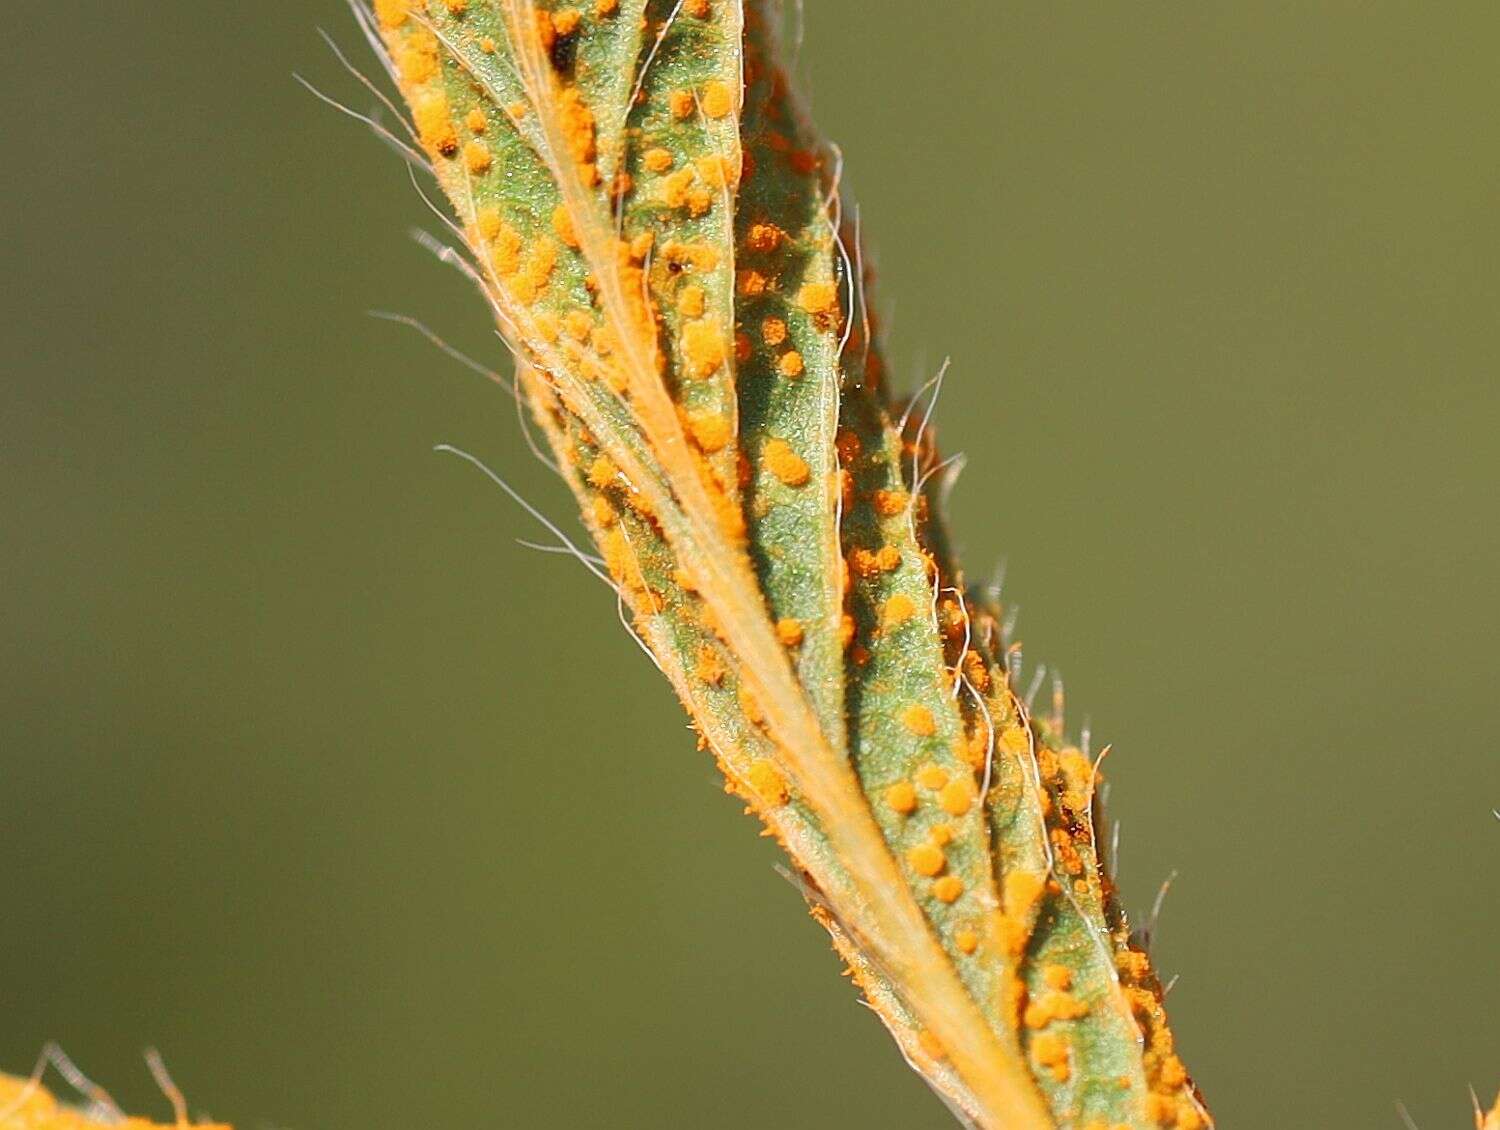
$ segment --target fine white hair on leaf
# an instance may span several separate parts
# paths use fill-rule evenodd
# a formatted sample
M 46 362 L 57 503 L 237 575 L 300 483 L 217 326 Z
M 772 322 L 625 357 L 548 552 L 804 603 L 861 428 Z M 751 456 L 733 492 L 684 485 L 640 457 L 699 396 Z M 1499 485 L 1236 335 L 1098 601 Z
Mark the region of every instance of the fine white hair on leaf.
M 312 95 L 334 109 L 366 125 L 382 140 L 392 147 L 412 166 L 431 172 L 431 166 L 425 157 L 401 140 L 387 128 L 372 117 L 355 110 L 323 92 L 302 76 L 294 73 L 292 77 Z
M 448 213 L 437 206 L 417 180 L 414 171 L 409 168 L 408 173 L 412 185 L 427 207 L 454 236 L 462 242 L 467 243 L 467 235 L 461 227 L 451 219 Z
M 960 451 L 946 463 L 936 489 L 939 513 L 946 513 L 953 493 L 961 476 L 968 464 L 968 455 Z
M 1001 627 L 1001 634 L 1002 642 L 1007 649 L 1008 654 L 1012 648 L 1011 640 L 1012 640 L 1022 607 L 1018 604 L 1013 604 L 1006 615 Z M 1016 671 L 1019 672 L 1022 656 L 1020 647 L 1015 645 L 1014 650 L 1016 666 Z
M 479 375 L 484 377 L 509 392 L 514 392 L 511 381 L 449 344 L 422 322 L 414 317 L 394 312 L 373 309 L 366 312 L 368 316 L 380 320 L 406 326 L 414 330 L 447 356 Z
M 632 624 L 633 614 L 628 618 L 624 600 L 623 585 L 617 585 L 616 589 L 617 603 L 617 613 L 620 621 L 660 673 L 666 674 L 662 664 L 644 638 Z M 625 525 L 620 523 L 619 531 L 630 555 L 637 577 L 644 577 L 636 548 Z M 625 482 L 623 474 L 619 473 L 618 478 Z
M 564 548 L 592 573 L 612 588 L 616 588 L 614 580 L 592 563 L 589 555 L 585 553 L 550 519 L 526 499 L 501 476 L 476 456 L 453 445 L 444 443 L 434 446 L 433 452 L 452 455 L 471 464 L 497 485 L 518 505 L 529 515 L 557 538 Z
M 1167 895 L 1178 876 L 1178 871 L 1173 869 L 1159 887 L 1151 908 L 1143 933 L 1145 938 L 1154 943 L 1157 938 L 1160 919 Z
M 565 545 L 538 543 L 525 538 L 518 537 L 513 539 L 516 544 L 528 549 L 542 553 L 555 555 L 578 556 L 574 550 Z M 604 559 L 596 555 L 584 553 L 582 556 L 583 560 L 600 568 L 605 566 Z
M 663 42 L 673 27 L 685 0 L 678 0 L 660 28 L 645 58 L 637 72 L 629 98 L 625 102 L 625 115 L 628 120 L 629 109 L 635 105 L 650 69 Z M 625 121 L 621 120 L 620 129 L 624 131 Z
M 1035 698 L 1045 679 L 1047 668 L 1046 664 L 1040 664 L 1035 672 L 1024 696 L 1024 702 L 1029 714 L 1033 710 Z
M 347 0 L 347 4 L 360 31 L 390 79 L 395 82 L 398 76 L 395 64 L 385 46 L 371 13 L 362 0 Z
M 945 591 L 951 591 L 958 598 L 957 603 L 963 617 L 964 631 L 963 641 L 959 649 L 959 658 L 956 668 L 957 675 L 951 696 L 957 698 L 959 691 L 959 683 L 964 680 L 963 667 L 964 658 L 967 654 L 972 640 L 972 623 L 968 610 L 967 603 L 958 589 L 951 587 Z
M 86 1115 L 100 1121 L 124 1121 L 126 1117 L 123 1111 L 105 1089 L 85 1075 L 55 1041 L 49 1041 L 43 1051 L 44 1058 L 88 1104 Z
M 855 277 L 858 284 L 857 301 L 862 337 L 859 371 L 863 382 L 872 346 L 871 337 L 871 324 L 868 306 L 868 297 L 865 274 L 862 229 L 862 215 L 860 205 L 856 203 L 854 211 L 854 237 Z
M 170 1075 L 161 1053 L 154 1046 L 144 1050 L 144 1057 L 148 1068 L 158 1086 L 173 1108 L 174 1120 L 178 1127 L 185 1127 L 189 1120 L 186 1100 L 182 1092 Z
M 995 730 L 988 704 L 984 698 L 965 676 L 960 674 L 960 686 L 972 695 L 976 705 L 977 712 L 986 729 L 984 770 L 980 792 L 981 803 L 988 794 L 992 780 L 995 738 Z
M 1001 557 L 992 568 L 990 577 L 983 590 L 986 598 L 994 605 L 997 613 L 1001 610 L 1001 605 L 1008 566 L 1008 558 Z
M 406 117 L 395 105 L 387 95 L 378 88 L 349 60 L 333 38 L 323 28 L 317 28 L 318 34 L 345 70 L 359 82 L 388 110 L 395 120 L 399 121 L 413 144 L 420 145 L 420 139 Z

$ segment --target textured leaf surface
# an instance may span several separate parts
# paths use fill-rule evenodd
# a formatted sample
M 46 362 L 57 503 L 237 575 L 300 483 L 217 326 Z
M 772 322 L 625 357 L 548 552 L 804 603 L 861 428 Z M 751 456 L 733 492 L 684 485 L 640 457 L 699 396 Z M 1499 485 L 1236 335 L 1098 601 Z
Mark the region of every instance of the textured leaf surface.
M 815 135 L 779 64 L 779 14 L 773 4 L 717 0 L 601 0 L 578 6 L 513 0 L 378 0 L 372 20 L 411 112 L 415 134 L 457 217 L 452 235 L 517 359 L 518 383 L 555 463 L 571 487 L 634 633 L 673 685 L 727 779 L 787 849 L 814 912 L 907 1057 L 962 1120 L 987 1127 L 1208 1125 L 1207 1117 L 1173 1051 L 1150 962 L 1132 945 L 1096 844 L 1098 767 L 1065 740 L 1062 716 L 1033 720 L 1015 685 L 999 607 L 966 587 L 938 517 L 943 474 L 925 405 L 888 402 L 854 234 L 843 219 L 834 153 Z

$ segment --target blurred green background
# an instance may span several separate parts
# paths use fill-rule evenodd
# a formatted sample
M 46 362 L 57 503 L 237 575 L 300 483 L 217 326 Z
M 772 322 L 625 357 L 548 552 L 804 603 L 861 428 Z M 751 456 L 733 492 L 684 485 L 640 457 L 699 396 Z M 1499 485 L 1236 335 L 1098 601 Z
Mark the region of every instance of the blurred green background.
M 949 1122 L 856 999 L 754 825 L 724 796 L 665 687 L 614 621 L 613 599 L 572 564 L 515 545 L 538 530 L 474 471 L 429 450 L 447 440 L 483 454 L 552 515 L 570 503 L 521 445 L 507 398 L 366 308 L 407 311 L 497 364 L 501 353 L 469 288 L 404 237 L 430 220 L 393 155 L 293 84 L 293 69 L 363 109 L 372 102 L 322 49 L 317 24 L 364 57 L 340 0 L 249 4 L 29 5 L 14 10 L 5 50 L 3 409 L 0 413 L 0 768 L 0 1065 L 23 1072 L 49 1037 L 132 1104 L 164 1113 L 139 1056 L 159 1044 L 195 1105 L 246 1127 L 945 1127 Z M 1006 556 L 1029 661 L 1056 662 L 1111 758 L 1127 895 L 1139 915 L 1175 868 L 1157 944 L 1180 1044 L 1226 1127 L 1396 1127 L 1399 1098 L 1425 1129 L 1467 1124 L 1465 1085 L 1500 1085 L 1500 823 L 1492 713 L 1497 682 L 1500 300 L 1500 7 L 1488 4 L 881 4 L 820 0 L 809 5 L 803 60 L 821 122 L 842 144 L 882 283 L 896 370 L 910 382 L 952 354 L 940 437 L 972 457 L 953 509 L 974 572 Z

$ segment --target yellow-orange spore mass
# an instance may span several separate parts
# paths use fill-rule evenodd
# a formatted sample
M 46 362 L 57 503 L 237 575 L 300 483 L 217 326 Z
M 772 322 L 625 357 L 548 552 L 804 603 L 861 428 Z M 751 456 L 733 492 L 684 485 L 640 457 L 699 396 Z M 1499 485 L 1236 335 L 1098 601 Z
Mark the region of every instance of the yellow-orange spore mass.
M 714 80 L 705 84 L 701 97 L 701 104 L 705 115 L 712 119 L 722 118 L 729 114 L 733 108 L 733 96 L 728 85 L 720 80 Z
M 767 804 L 776 807 L 785 805 L 791 797 L 785 780 L 776 765 L 767 759 L 756 759 L 751 765 L 748 772 L 750 783 L 758 796 Z
M 885 803 L 893 812 L 902 815 L 908 815 L 917 809 L 917 795 L 914 786 L 908 781 L 899 781 L 887 787 L 883 795 Z
M 917 1040 L 923 1051 L 932 1059 L 941 1061 L 947 1058 L 946 1049 L 939 1038 L 927 1029 L 921 1029 L 917 1034 Z
M 785 646 L 792 647 L 800 645 L 803 641 L 805 632 L 800 620 L 793 618 L 782 618 L 776 624 L 776 633 L 779 641 Z
M 732 428 L 728 419 L 721 413 L 714 411 L 701 411 L 688 414 L 688 427 L 699 448 L 709 454 L 722 450 L 732 437 Z
M 695 672 L 698 678 L 711 685 L 717 685 L 721 683 L 726 673 L 726 668 L 717 651 L 707 645 L 703 645 L 698 650 L 696 657 L 696 663 Z
M 558 111 L 564 135 L 573 159 L 581 164 L 592 162 L 596 154 L 595 121 L 593 113 L 584 102 L 581 94 L 577 89 L 569 87 L 562 90 L 558 96 Z
M 399 42 L 393 52 L 393 59 L 401 79 L 407 84 L 421 84 L 435 78 L 439 72 L 440 59 L 437 42 L 434 37 L 410 35 Z
M 702 287 L 690 284 L 683 287 L 678 293 L 676 303 L 678 311 L 686 317 L 693 318 L 701 317 L 705 311 L 706 305 L 706 295 Z
M 694 170 L 690 167 L 678 170 L 664 177 L 657 187 L 657 193 L 661 201 L 669 208 L 681 208 L 687 201 L 689 188 L 696 174 Z
M 1073 974 L 1071 969 L 1063 965 L 1053 963 L 1045 966 L 1043 970 L 1043 979 L 1050 988 L 1058 990 L 1068 990 L 1072 987 Z
M 685 205 L 690 216 L 696 218 L 704 216 L 711 210 L 714 200 L 713 194 L 706 188 L 698 186 L 689 190 L 686 195 Z
M 932 877 L 938 875 L 946 865 L 946 859 L 941 849 L 929 843 L 920 843 L 909 849 L 906 854 L 907 861 L 912 870 L 925 877 Z
M 882 490 L 875 491 L 873 502 L 874 507 L 878 514 L 885 517 L 894 517 L 904 513 L 908 503 L 908 496 L 905 491 Z
M 913 703 L 903 709 L 900 716 L 903 726 L 914 735 L 921 736 L 929 736 L 936 732 L 936 724 L 932 713 L 926 706 Z
M 770 223 L 754 223 L 750 228 L 746 238 L 746 243 L 750 250 L 763 253 L 775 250 L 784 237 L 784 233 L 775 225 Z
M 754 297 L 763 294 L 767 287 L 766 277 L 759 271 L 752 268 L 747 268 L 736 271 L 736 288 L 739 294 L 746 297 Z
M 831 313 L 837 309 L 837 285 L 832 282 L 806 283 L 800 288 L 797 298 L 798 304 L 809 313 L 818 314 Z
M 786 441 L 779 438 L 772 438 L 766 442 L 762 450 L 762 461 L 767 470 L 785 485 L 794 487 L 804 485 L 810 480 L 810 470 L 806 462 L 791 447 Z
M 600 454 L 591 463 L 587 473 L 588 482 L 597 489 L 604 489 L 614 484 L 618 475 L 618 468 L 612 460 L 606 455 Z
M 681 348 L 689 377 L 704 378 L 710 376 L 720 368 L 725 358 L 725 344 L 721 328 L 715 319 L 702 319 L 686 323 L 682 328 Z
M 1047 1069 L 1057 1082 L 1066 1082 L 1071 1073 L 1068 1044 L 1062 1036 L 1054 1033 L 1041 1033 L 1031 1040 L 1031 1050 L 1033 1058 L 1040 1067 Z
M 422 143 L 430 150 L 451 157 L 458 150 L 458 137 L 452 121 L 449 102 L 445 94 L 439 91 L 423 90 L 411 96 L 413 121 Z
M 464 147 L 464 156 L 466 165 L 472 174 L 481 174 L 489 170 L 493 162 L 493 156 L 487 145 L 482 141 L 475 139 L 466 143 Z
M 955 817 L 969 812 L 977 796 L 977 789 L 971 777 L 959 776 L 950 781 L 940 790 L 939 803 L 944 810 Z
M 410 0 L 375 0 L 374 8 L 378 22 L 383 28 L 395 28 L 404 24 L 407 18 Z
M 957 900 L 964 893 L 964 884 L 958 877 L 951 875 L 945 875 L 937 880 L 933 885 L 933 894 L 940 902 L 951 903 Z
M 566 313 L 563 318 L 563 328 L 567 335 L 575 341 L 582 343 L 588 341 L 595 326 L 592 317 L 584 311 L 574 309 Z
M 1012 754 L 1024 754 L 1030 749 L 1030 741 L 1027 731 L 1019 726 L 1012 725 L 1002 731 L 1000 742 L 1003 749 Z
M 553 211 L 551 215 L 551 225 L 560 240 L 569 247 L 575 249 L 579 247 L 579 242 L 573 224 L 572 217 L 565 205 L 559 204 Z
M 1086 1003 L 1069 993 L 1060 991 L 1048 991 L 1027 1004 L 1023 1017 L 1024 1022 L 1029 1029 L 1042 1029 L 1055 1020 L 1066 1020 L 1077 1019 L 1087 1015 L 1089 1009 Z
M 933 791 L 941 790 L 948 782 L 948 774 L 941 766 L 928 762 L 918 769 L 916 775 L 916 781 L 922 788 Z
M 475 215 L 475 223 L 481 238 L 487 242 L 495 239 L 500 233 L 502 226 L 502 221 L 499 211 L 493 207 L 487 206 L 479 209 Z
M 897 593 L 886 600 L 882 609 L 881 620 L 886 626 L 894 626 L 911 619 L 917 609 L 915 603 L 910 597 L 903 593 Z

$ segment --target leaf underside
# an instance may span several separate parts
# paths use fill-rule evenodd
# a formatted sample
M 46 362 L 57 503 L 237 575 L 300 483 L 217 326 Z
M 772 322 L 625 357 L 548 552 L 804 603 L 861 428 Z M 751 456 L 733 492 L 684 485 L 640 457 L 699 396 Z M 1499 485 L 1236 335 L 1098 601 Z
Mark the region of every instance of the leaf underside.
M 513 0 L 377 0 L 366 21 L 410 109 L 412 138 L 454 209 L 453 239 L 517 360 L 517 383 L 550 455 L 571 487 L 633 628 L 679 695 L 727 781 L 785 847 L 813 910 L 907 1058 L 962 1121 L 985 1127 L 1206 1127 L 1211 1121 L 1172 1046 L 1158 981 L 1121 912 L 1100 850 L 1099 765 L 1065 737 L 1061 705 L 1040 719 L 1023 703 L 998 601 L 964 580 L 939 519 L 944 475 L 923 402 L 890 401 L 855 240 L 840 206 L 835 159 L 792 94 L 780 58 L 780 12 L 763 0 L 596 0 L 576 6 Z

